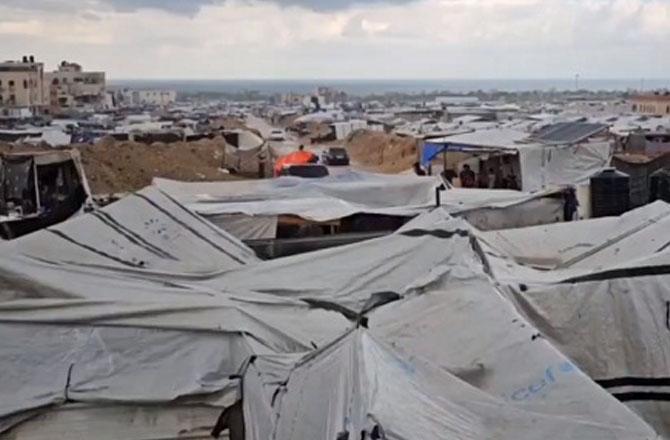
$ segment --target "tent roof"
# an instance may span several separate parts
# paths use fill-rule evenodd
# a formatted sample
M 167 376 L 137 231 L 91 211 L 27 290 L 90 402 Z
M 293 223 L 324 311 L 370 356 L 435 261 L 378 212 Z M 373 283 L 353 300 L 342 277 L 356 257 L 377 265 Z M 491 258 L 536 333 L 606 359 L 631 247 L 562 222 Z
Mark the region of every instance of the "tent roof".
M 561 122 L 544 127 L 535 132 L 532 136 L 533 139 L 548 144 L 572 144 L 581 142 L 593 136 L 601 133 L 607 130 L 608 126 L 605 124 L 577 122 Z
M 331 438 L 343 428 L 358 434 L 377 425 L 400 438 L 445 438 L 446 433 L 472 438 L 536 439 L 538 429 L 554 438 L 655 439 L 651 428 L 585 374 L 555 347 L 566 345 L 553 337 L 562 330 L 558 316 L 549 321 L 528 314 L 507 290 L 507 280 L 499 276 L 484 243 L 464 220 L 454 219 L 441 208 L 423 214 L 389 237 L 266 262 L 258 261 L 241 245 L 154 187 L 107 207 L 103 214 L 85 216 L 6 244 L 0 255 L 0 333 L 0 367 L 5 373 L 0 381 L 0 429 L 22 429 L 23 438 L 37 438 L 65 416 L 59 412 L 78 404 L 114 407 L 110 413 L 89 413 L 89 423 L 110 427 L 125 407 L 133 415 L 140 403 L 148 407 L 147 413 L 169 418 L 175 407 L 184 408 L 182 422 L 171 421 L 175 438 L 197 425 L 211 412 L 195 412 L 195 408 L 221 408 L 238 398 L 241 385 L 235 375 L 252 361 L 242 386 L 252 385 L 250 373 L 255 367 L 261 380 L 255 395 L 245 389 L 246 404 L 254 405 L 257 422 L 249 425 L 249 438 L 257 438 L 273 419 L 262 415 L 279 413 L 276 438 Z M 650 311 L 663 310 L 661 286 L 643 296 L 656 302 L 620 310 L 635 310 L 633 331 L 649 322 L 662 329 Z M 131 438 L 143 440 L 167 433 L 141 420 Z M 567 347 L 581 354 L 596 343 L 582 335 Z M 555 310 L 570 312 L 575 305 L 566 294 L 551 303 Z M 579 357 L 587 368 L 608 360 Z M 35 413 L 55 416 L 30 419 L 17 428 L 17 423 Z M 606 314 L 598 308 L 599 326 L 607 327 Z M 626 342 L 608 340 L 606 346 L 612 351 Z M 646 344 L 637 344 L 622 352 L 635 354 Z M 504 264 L 514 271 L 520 265 L 507 257 Z M 557 282 L 569 287 L 567 269 Z M 370 330 L 350 330 L 365 321 Z M 665 351 L 665 342 L 659 339 L 653 346 Z M 144 265 L 117 262 L 146 261 Z M 552 284 L 539 278 L 541 287 Z
M 430 140 L 430 144 L 441 144 L 448 145 L 448 148 L 481 149 L 508 150 L 517 150 L 523 142 L 527 140 L 529 136 L 528 133 L 508 128 L 491 128 L 474 131 L 470 133 L 461 134 Z

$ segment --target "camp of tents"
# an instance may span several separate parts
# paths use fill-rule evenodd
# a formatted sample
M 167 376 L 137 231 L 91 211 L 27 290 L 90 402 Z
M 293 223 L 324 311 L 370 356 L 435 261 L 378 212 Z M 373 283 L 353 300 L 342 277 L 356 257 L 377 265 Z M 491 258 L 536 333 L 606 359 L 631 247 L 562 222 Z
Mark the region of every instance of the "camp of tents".
M 22 439 L 80 438 L 145 440 L 212 437 L 251 440 L 328 439 L 595 439 L 648 440 L 670 437 L 670 256 L 664 231 L 670 218 L 670 206 L 660 201 L 618 217 L 563 223 L 535 222 L 536 226 L 483 230 L 470 223 L 464 211 L 518 208 L 534 198 L 505 199 L 504 190 L 495 204 L 485 195 L 460 205 L 455 191 L 445 204 L 434 204 L 435 180 L 394 181 L 400 190 L 377 198 L 370 192 L 394 184 L 369 175 L 336 191 L 325 182 L 306 184 L 284 177 L 235 199 L 223 189 L 164 181 L 93 212 L 3 244 L 0 261 L 0 437 Z M 317 219 L 377 210 L 408 216 L 407 223 L 389 236 L 263 262 L 237 237 L 207 220 L 208 215 L 272 216 L 288 212 Z M 263 207 L 261 194 L 268 199 L 283 200 Z

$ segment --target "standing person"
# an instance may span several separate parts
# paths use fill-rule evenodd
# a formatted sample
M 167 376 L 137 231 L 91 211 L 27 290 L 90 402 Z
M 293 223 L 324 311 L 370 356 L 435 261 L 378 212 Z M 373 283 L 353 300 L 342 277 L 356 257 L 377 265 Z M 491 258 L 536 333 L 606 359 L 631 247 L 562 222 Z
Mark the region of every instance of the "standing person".
M 480 189 L 484 189 L 489 188 L 489 176 L 486 172 L 484 168 L 480 167 L 480 172 L 478 173 L 477 180 L 477 185 Z
M 510 173 L 507 178 L 507 188 L 513 190 L 518 190 L 520 189 L 517 181 L 517 177 L 512 169 L 511 171 L 510 169 Z
M 578 210 L 579 203 L 576 196 L 576 192 L 574 187 L 570 187 L 565 190 L 563 194 L 564 198 L 564 222 L 573 221 Z
M 473 188 L 475 185 L 475 173 L 473 172 L 468 164 L 464 164 L 460 173 L 459 176 L 461 183 L 462 188 Z
M 489 189 L 493 189 L 496 187 L 496 183 L 497 177 L 495 172 L 493 168 L 489 168 L 488 171 L 488 187 Z

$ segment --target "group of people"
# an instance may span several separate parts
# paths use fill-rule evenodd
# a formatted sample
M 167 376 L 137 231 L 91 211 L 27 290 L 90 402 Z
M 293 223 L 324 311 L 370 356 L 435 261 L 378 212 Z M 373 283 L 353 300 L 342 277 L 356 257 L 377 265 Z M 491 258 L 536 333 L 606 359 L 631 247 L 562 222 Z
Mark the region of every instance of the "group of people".
M 468 164 L 464 164 L 458 176 L 453 170 L 446 170 L 442 171 L 442 176 L 452 184 L 455 177 L 459 178 L 461 187 L 466 188 L 495 189 L 503 189 L 520 190 L 519 182 L 517 177 L 512 169 L 505 175 L 502 173 L 496 173 L 493 168 L 488 168 L 488 171 L 482 166 L 479 173 L 475 173 Z M 427 174 L 418 161 L 413 165 L 414 173 L 419 176 L 424 176 Z
M 507 189 L 518 190 L 520 189 L 517 177 L 511 169 L 507 175 L 503 175 L 502 173 L 496 173 L 492 167 L 487 170 L 483 167 L 480 168 L 480 172 L 476 174 L 468 164 L 464 164 L 460 173 L 459 176 L 461 187 L 466 188 L 497 189 Z

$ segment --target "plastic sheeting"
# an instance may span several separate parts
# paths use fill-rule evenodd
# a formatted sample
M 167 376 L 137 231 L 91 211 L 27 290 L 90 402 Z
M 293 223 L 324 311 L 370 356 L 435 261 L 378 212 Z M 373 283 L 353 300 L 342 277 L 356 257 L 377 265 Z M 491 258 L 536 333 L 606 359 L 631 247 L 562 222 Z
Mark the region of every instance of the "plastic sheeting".
M 442 183 L 436 177 L 395 176 L 350 172 L 320 179 L 307 179 L 285 176 L 275 179 L 258 181 L 189 183 L 172 181 L 164 179 L 154 179 L 154 184 L 194 211 L 206 217 L 223 214 L 243 214 L 251 216 L 271 216 L 291 214 L 313 221 L 329 221 L 360 213 L 368 213 L 407 216 L 415 216 L 435 203 L 435 188 Z
M 663 436 L 670 436 L 670 394 L 668 386 L 668 372 L 670 368 L 670 347 L 666 335 L 670 330 L 668 318 L 670 299 L 670 261 L 666 236 L 669 206 L 661 201 L 617 217 L 481 234 L 489 269 L 500 284 L 500 288 L 528 320 L 533 323 L 544 336 L 615 397 L 637 412 Z
M 80 265 L 159 272 L 200 274 L 238 267 L 258 260 L 253 252 L 237 239 L 194 214 L 165 194 L 151 187 L 127 197 L 103 209 L 70 220 L 16 240 L 5 246 L 5 254 L 31 259 L 37 259 L 55 264 Z
M 221 214 L 207 216 L 207 220 L 211 222 L 220 228 L 241 240 L 273 239 L 277 236 L 278 216 L 250 216 L 243 214 Z
M 280 215 L 294 215 L 311 221 L 331 221 L 359 213 L 392 215 L 412 217 L 432 209 L 436 203 L 436 188 L 443 184 L 438 177 L 392 176 L 352 172 L 318 180 L 284 177 L 269 181 L 210 183 L 189 183 L 155 179 L 154 184 L 196 212 L 242 239 L 263 238 L 259 235 L 270 235 L 270 221 Z M 562 218 L 563 200 L 559 189 L 547 190 L 534 193 L 522 193 L 517 191 L 450 188 L 441 193 L 441 205 L 453 215 L 465 218 L 480 229 L 485 230 L 535 225 L 555 222 Z
M 500 399 L 487 395 L 446 371 L 420 359 L 402 357 L 363 329 L 357 329 L 329 346 L 297 362 L 291 371 L 275 359 L 254 361 L 243 378 L 246 425 L 255 427 L 246 433 L 247 440 L 341 438 L 434 439 L 537 439 L 538 433 L 553 439 L 598 438 L 621 439 L 653 439 L 654 433 L 646 426 L 632 417 L 606 424 L 588 422 L 578 417 L 554 417 L 521 410 Z M 575 368 L 567 361 L 562 367 L 564 371 Z
M 116 221 L 142 238 L 112 228 L 91 214 L 58 227 L 80 244 L 43 239 L 54 234 L 46 230 L 8 244 L 0 255 L 0 329 L 0 368 L 12 373 L 0 376 L 0 428 L 29 439 L 42 437 L 50 424 L 62 432 L 68 409 L 85 403 L 91 411 L 76 407 L 90 424 L 109 430 L 110 422 L 137 413 L 137 404 L 144 404 L 152 417 L 168 421 L 169 431 L 150 422 L 132 423 L 124 431 L 130 439 L 179 438 L 199 424 L 209 408 L 223 409 L 242 394 L 249 439 L 264 438 L 272 430 L 277 438 L 331 438 L 346 429 L 357 439 L 362 431 L 383 430 L 388 438 L 496 438 L 535 439 L 539 432 L 552 438 L 653 439 L 657 436 L 642 420 L 582 372 L 598 371 L 586 362 L 574 364 L 558 349 L 574 350 L 560 339 L 560 321 L 549 313 L 546 322 L 535 318 L 551 306 L 560 307 L 561 302 L 548 302 L 544 308 L 524 309 L 510 283 L 491 280 L 493 255 L 513 269 L 520 265 L 477 238 L 478 232 L 440 208 L 421 215 L 389 237 L 264 263 L 252 257 L 243 245 L 183 209 L 181 205 L 153 188 L 142 193 L 165 211 L 135 195 L 106 209 Z M 159 218 L 175 248 L 167 247 L 149 220 Z M 147 249 L 147 244 L 173 254 L 176 260 L 160 257 Z M 90 249 L 130 261 L 147 261 L 142 265 L 126 265 Z M 620 349 L 624 341 L 611 340 L 606 349 Z M 580 284 L 565 278 L 574 272 L 562 272 L 564 285 Z M 241 389 L 235 375 L 246 366 Z M 645 334 L 653 327 L 642 314 Z M 109 417 L 97 410 L 112 404 Z M 546 281 L 531 285 L 540 288 L 553 285 Z M 369 330 L 351 328 L 367 322 Z M 45 412 L 49 417 L 28 418 Z
M 613 145 L 609 142 L 592 142 L 559 146 L 555 145 L 531 145 L 520 147 L 519 152 L 520 171 L 523 191 L 534 191 L 562 185 L 588 183 L 590 177 L 609 166 L 613 152 Z

